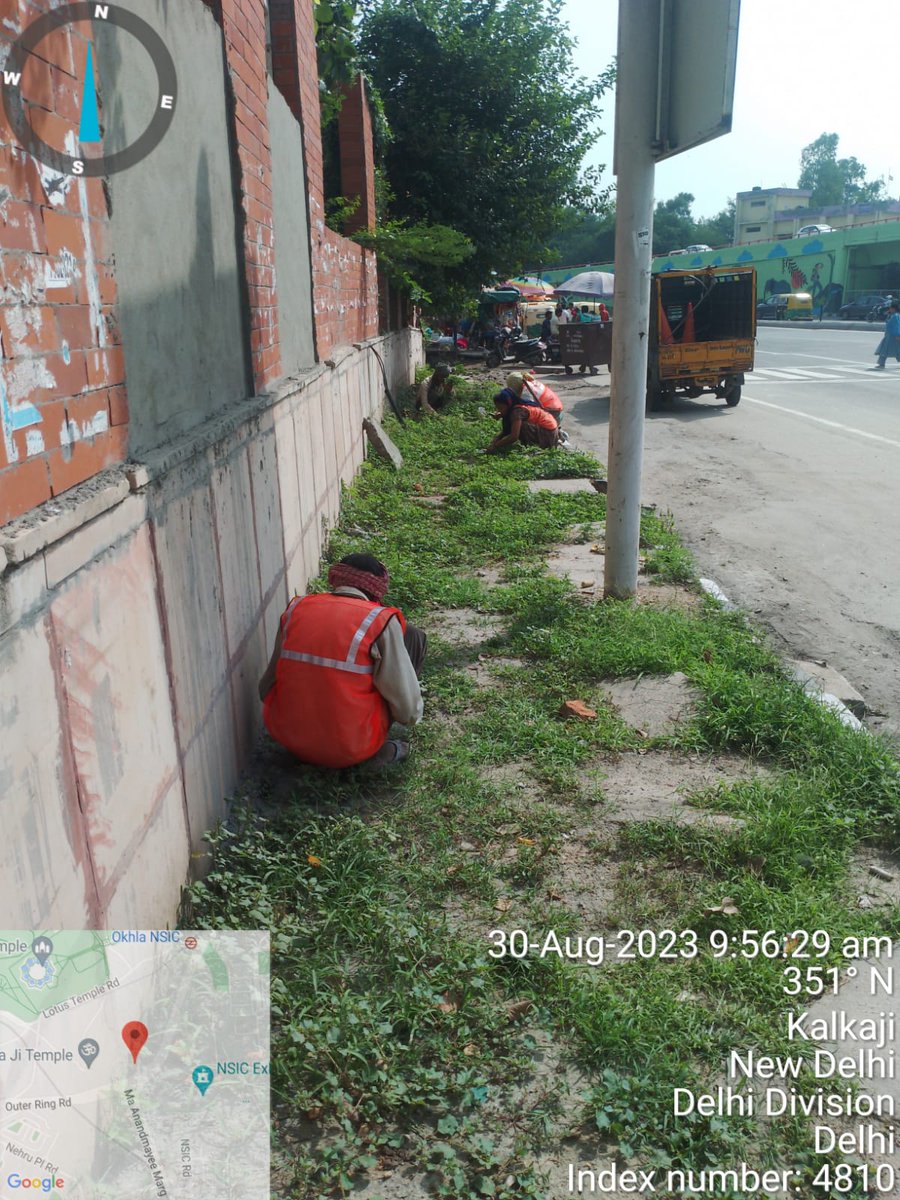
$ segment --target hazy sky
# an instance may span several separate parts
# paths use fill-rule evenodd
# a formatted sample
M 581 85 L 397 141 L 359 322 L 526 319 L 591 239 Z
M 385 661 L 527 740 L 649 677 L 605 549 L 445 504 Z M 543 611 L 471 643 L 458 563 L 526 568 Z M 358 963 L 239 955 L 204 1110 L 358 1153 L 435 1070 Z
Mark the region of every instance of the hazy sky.
M 900 104 L 896 82 L 900 63 L 900 0 L 741 0 L 733 132 L 657 165 L 655 199 L 665 200 L 684 190 L 695 195 L 694 218 L 713 216 L 738 192 L 754 187 L 797 186 L 801 149 L 824 132 L 839 134 L 838 157 L 854 156 L 866 166 L 868 179 L 895 177 L 888 185 L 890 195 L 900 196 Z M 564 16 L 579 44 L 575 61 L 581 74 L 596 75 L 615 56 L 618 0 L 565 0 Z M 614 96 L 609 95 L 600 122 L 604 135 L 587 161 L 608 164 L 606 182 L 612 182 Z

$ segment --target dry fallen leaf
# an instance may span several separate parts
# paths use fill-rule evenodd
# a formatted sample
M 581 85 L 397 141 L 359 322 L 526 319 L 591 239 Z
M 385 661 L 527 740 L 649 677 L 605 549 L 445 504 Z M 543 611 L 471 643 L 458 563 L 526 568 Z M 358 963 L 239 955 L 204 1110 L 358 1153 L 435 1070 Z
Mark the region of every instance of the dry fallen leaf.
M 314 867 L 320 867 L 324 864 L 321 859 L 315 855 L 310 854 L 307 856 L 307 860 L 310 865 Z
M 477 1055 L 477 1046 L 473 1043 L 468 1043 L 463 1049 L 463 1055 L 471 1057 Z
M 726 896 L 719 905 L 709 907 L 705 910 L 707 915 L 721 914 L 731 916 L 738 915 L 739 910 L 732 898 Z
M 446 874 L 449 878 L 455 875 L 459 872 L 461 868 L 461 864 L 451 864 L 447 869 Z
M 562 901 L 562 895 L 557 891 L 553 889 L 549 889 L 547 893 L 547 898 L 554 901 Z
M 442 1002 L 437 1005 L 440 1011 L 446 1013 L 451 1013 L 457 1011 L 460 1006 L 460 996 L 456 993 L 447 991 L 442 994 Z
M 791 956 L 798 947 L 800 943 L 800 939 L 796 938 L 786 938 L 784 945 L 784 956 Z
M 313 1121 L 318 1120 L 321 1115 L 323 1110 L 321 1106 L 315 1106 L 306 1110 L 305 1114 L 308 1120 Z
M 534 839 L 522 836 L 518 836 L 516 840 L 518 844 L 528 846 L 532 846 L 536 844 Z
M 507 1012 L 510 1020 L 516 1019 L 525 1015 L 533 1008 L 533 1001 L 528 999 L 518 1001 L 507 1004 Z
M 496 911 L 502 912 L 506 912 L 510 910 L 513 904 L 512 898 L 501 898 L 496 903 L 494 907 Z
M 703 650 L 702 655 L 703 658 L 706 663 L 711 663 L 713 655 L 711 649 L 707 648 Z

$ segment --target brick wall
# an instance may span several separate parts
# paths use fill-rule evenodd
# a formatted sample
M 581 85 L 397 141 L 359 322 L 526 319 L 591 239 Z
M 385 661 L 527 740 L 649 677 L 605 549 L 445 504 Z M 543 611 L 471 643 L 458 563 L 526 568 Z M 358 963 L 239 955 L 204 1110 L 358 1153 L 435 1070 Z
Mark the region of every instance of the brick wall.
M 0 525 L 88 478 L 126 456 L 128 411 L 123 358 L 116 327 L 116 289 L 106 203 L 101 180 L 67 180 L 61 188 L 51 188 L 55 173 L 40 165 L 15 144 L 4 116 L 0 116 L 0 403 Z M 33 127 L 48 142 L 61 146 L 78 131 L 80 93 L 78 81 L 85 62 L 87 42 L 82 33 L 71 28 L 38 47 L 44 57 L 32 56 L 20 84 Z M 13 0 L 11 16 L 0 25 L 0 62 L 5 59 L 4 48 L 31 19 L 50 6 L 46 1 Z
M 275 81 L 303 127 L 310 223 L 317 350 L 321 358 L 327 358 L 337 345 L 357 342 L 378 334 L 376 256 L 329 229 L 325 223 L 324 176 L 313 9 L 310 0 L 271 0 L 273 67 Z M 367 179 L 364 196 L 374 218 L 374 182 L 370 116 L 361 114 L 346 127 L 352 139 L 359 135 L 357 158 L 362 158 Z M 347 157 L 348 167 L 353 155 L 353 147 Z
M 128 457 L 128 407 L 123 354 L 116 316 L 117 294 L 114 253 L 103 184 L 98 180 L 65 180 L 62 187 L 51 188 L 54 175 L 17 147 L 0 113 L 0 426 L 0 525 Z M 324 218 L 323 168 L 312 0 L 270 0 L 274 76 L 302 127 L 309 201 L 316 349 L 318 359 L 329 359 L 336 347 L 374 337 L 378 331 L 378 288 L 375 256 L 327 228 Z M 271 146 L 267 121 L 266 0 L 206 0 L 222 30 L 233 103 L 233 134 L 239 174 L 250 345 L 256 391 L 267 389 L 282 375 L 275 268 Z M 22 83 L 34 128 L 48 143 L 61 147 L 78 136 L 80 86 L 90 29 L 55 34 L 45 58 L 33 57 Z M 364 220 L 369 223 L 374 212 L 370 119 L 359 88 L 350 114 L 346 165 L 364 198 Z M 55 6 L 48 0 L 2 0 L 13 14 L 0 25 L 0 52 L 39 12 Z
M 282 374 L 278 346 L 278 316 L 275 270 L 271 151 L 268 124 L 268 80 L 266 56 L 266 0 L 217 0 L 217 14 L 224 32 L 226 56 L 234 97 L 235 136 L 241 171 L 241 188 L 244 219 L 244 249 L 250 312 L 250 336 L 256 388 L 262 390 Z

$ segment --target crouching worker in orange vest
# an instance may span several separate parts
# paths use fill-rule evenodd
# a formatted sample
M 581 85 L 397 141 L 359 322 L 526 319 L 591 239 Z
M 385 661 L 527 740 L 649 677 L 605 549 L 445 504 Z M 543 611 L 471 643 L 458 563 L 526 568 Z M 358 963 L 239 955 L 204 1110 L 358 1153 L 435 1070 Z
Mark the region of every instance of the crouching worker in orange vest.
M 295 597 L 282 616 L 271 660 L 259 686 L 266 727 L 271 736 L 304 762 L 324 767 L 341 768 L 362 764 L 381 766 L 401 761 L 410 753 L 408 743 L 386 738 L 392 721 L 406 725 L 417 723 L 423 715 L 423 702 L 418 677 L 424 659 L 426 638 L 423 632 L 408 626 L 400 609 L 381 605 L 390 582 L 387 568 L 371 555 L 350 554 L 328 570 L 329 593 Z
M 501 433 L 490 442 L 484 453 L 491 454 L 519 442 L 526 445 L 536 445 L 542 448 L 551 448 L 560 445 L 560 432 L 556 418 L 533 397 L 520 394 L 524 391 L 524 380 L 518 375 L 522 385 L 518 391 L 508 385 L 494 396 L 495 411 L 493 415 L 502 421 Z

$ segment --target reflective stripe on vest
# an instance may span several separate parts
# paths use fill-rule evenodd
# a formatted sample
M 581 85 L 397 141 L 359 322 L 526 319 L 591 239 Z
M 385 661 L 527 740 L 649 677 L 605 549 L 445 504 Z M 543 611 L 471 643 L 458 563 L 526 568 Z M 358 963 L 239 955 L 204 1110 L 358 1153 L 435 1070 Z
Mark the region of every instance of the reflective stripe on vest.
M 372 609 L 363 620 L 353 637 L 345 660 L 338 660 L 300 652 L 282 650 L 280 658 L 359 674 L 372 674 L 375 668 L 371 665 L 357 664 L 355 660 L 360 646 L 368 630 L 376 619 L 384 610 L 384 606 L 379 606 Z M 285 635 L 296 608 L 293 604 L 289 609 L 284 629 Z

